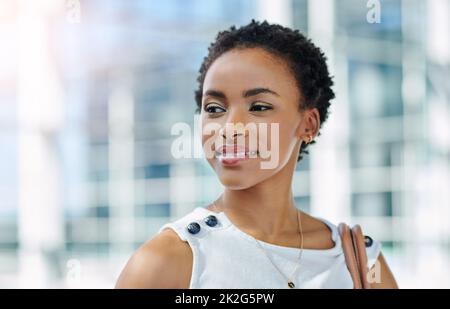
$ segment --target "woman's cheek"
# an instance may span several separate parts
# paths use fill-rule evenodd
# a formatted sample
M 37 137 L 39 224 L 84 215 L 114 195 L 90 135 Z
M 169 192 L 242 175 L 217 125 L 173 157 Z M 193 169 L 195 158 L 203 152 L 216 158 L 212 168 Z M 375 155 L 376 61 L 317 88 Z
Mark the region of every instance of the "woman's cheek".
M 270 164 L 274 169 L 278 169 L 284 165 L 288 161 L 292 154 L 293 149 L 295 146 L 295 132 L 292 128 L 294 127 L 289 123 L 284 123 L 282 122 L 278 124 L 278 129 L 271 132 L 268 137 L 270 148 L 272 164 Z
M 219 139 L 221 124 L 215 121 L 203 120 L 201 130 L 201 138 L 203 150 L 205 157 L 209 160 L 214 159 L 215 155 L 215 150 L 217 147 Z

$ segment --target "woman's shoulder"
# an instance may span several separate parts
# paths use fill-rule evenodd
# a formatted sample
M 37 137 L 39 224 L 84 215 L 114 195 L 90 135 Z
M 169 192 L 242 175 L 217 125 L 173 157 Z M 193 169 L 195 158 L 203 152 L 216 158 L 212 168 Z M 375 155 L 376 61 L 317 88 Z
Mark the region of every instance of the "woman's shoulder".
M 184 241 L 180 239 L 176 232 L 170 229 L 165 229 L 159 233 L 142 245 L 132 256 L 129 260 L 118 279 L 116 284 L 116 288 L 188 288 L 189 284 L 193 258 L 190 246 Z
M 327 220 L 315 217 L 303 212 L 301 214 L 304 228 L 303 229 L 305 244 L 304 243 L 305 248 L 311 249 L 322 250 L 331 249 L 335 247 L 339 242 L 337 231 L 337 227 L 333 224 Z
M 311 216 L 307 215 L 308 220 L 310 220 L 311 224 L 311 235 L 313 235 L 309 238 L 313 241 L 317 241 L 317 246 L 330 246 L 330 244 L 334 242 L 335 246 L 339 247 L 342 254 L 343 254 L 341 237 L 339 231 L 338 225 L 331 222 L 325 219 Z M 368 264 L 369 268 L 373 267 L 379 258 L 381 254 L 382 246 L 381 242 L 370 236 L 364 228 L 364 226 L 361 226 L 365 236 L 368 237 L 368 241 L 366 243 L 366 252 L 368 260 Z
M 192 245 L 195 245 L 196 238 L 192 237 L 192 232 L 190 224 L 197 222 L 204 214 L 201 207 L 197 207 L 160 227 L 155 236 L 142 245 L 132 256 L 127 263 L 118 280 L 116 286 L 118 288 L 188 288 L 190 283 L 190 276 L 192 271 L 193 261 L 193 250 Z

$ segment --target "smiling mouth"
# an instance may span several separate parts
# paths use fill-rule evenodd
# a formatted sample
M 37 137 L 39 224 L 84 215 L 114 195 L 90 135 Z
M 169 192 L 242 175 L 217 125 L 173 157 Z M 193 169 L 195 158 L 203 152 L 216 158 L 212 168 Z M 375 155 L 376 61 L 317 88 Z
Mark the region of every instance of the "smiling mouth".
M 215 153 L 216 157 L 219 161 L 225 165 L 233 165 L 237 164 L 242 161 L 244 161 L 250 158 L 256 158 L 258 154 L 258 151 L 251 151 L 246 148 L 235 146 L 221 146 Z
M 225 153 L 217 152 L 216 150 L 216 157 L 226 159 L 233 159 L 240 158 L 253 157 L 257 155 L 259 153 L 256 151 L 247 151 L 239 152 Z

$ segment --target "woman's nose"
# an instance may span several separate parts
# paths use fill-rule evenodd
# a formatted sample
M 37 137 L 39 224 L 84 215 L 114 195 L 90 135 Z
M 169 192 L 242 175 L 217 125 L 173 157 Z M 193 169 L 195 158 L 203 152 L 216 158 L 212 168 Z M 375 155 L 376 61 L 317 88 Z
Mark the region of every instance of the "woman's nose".
M 235 108 L 230 108 L 229 110 L 227 120 L 226 118 L 227 123 L 236 124 L 234 125 L 241 123 L 245 124 L 246 122 L 246 114 L 241 107 L 237 107 Z
M 229 129 L 228 131 L 224 129 L 224 130 L 221 131 L 221 136 L 226 140 L 232 140 L 236 139 L 240 136 L 245 136 L 244 132 L 239 132 L 233 129 L 231 133 Z
M 246 133 L 245 127 L 247 121 L 245 113 L 238 108 L 229 111 L 228 115 L 225 125 L 222 127 L 221 134 L 222 137 L 227 140 L 228 139 L 233 140 L 241 136 L 245 137 Z

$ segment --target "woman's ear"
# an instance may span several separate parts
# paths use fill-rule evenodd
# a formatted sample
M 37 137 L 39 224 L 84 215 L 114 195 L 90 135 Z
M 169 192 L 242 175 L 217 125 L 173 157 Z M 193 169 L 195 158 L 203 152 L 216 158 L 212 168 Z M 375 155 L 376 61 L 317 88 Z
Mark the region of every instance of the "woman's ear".
M 319 112 L 317 108 L 312 108 L 310 109 L 305 109 L 301 114 L 301 120 L 297 128 L 297 132 L 296 134 L 298 138 L 306 143 L 310 143 L 317 135 L 320 128 L 320 116 Z

